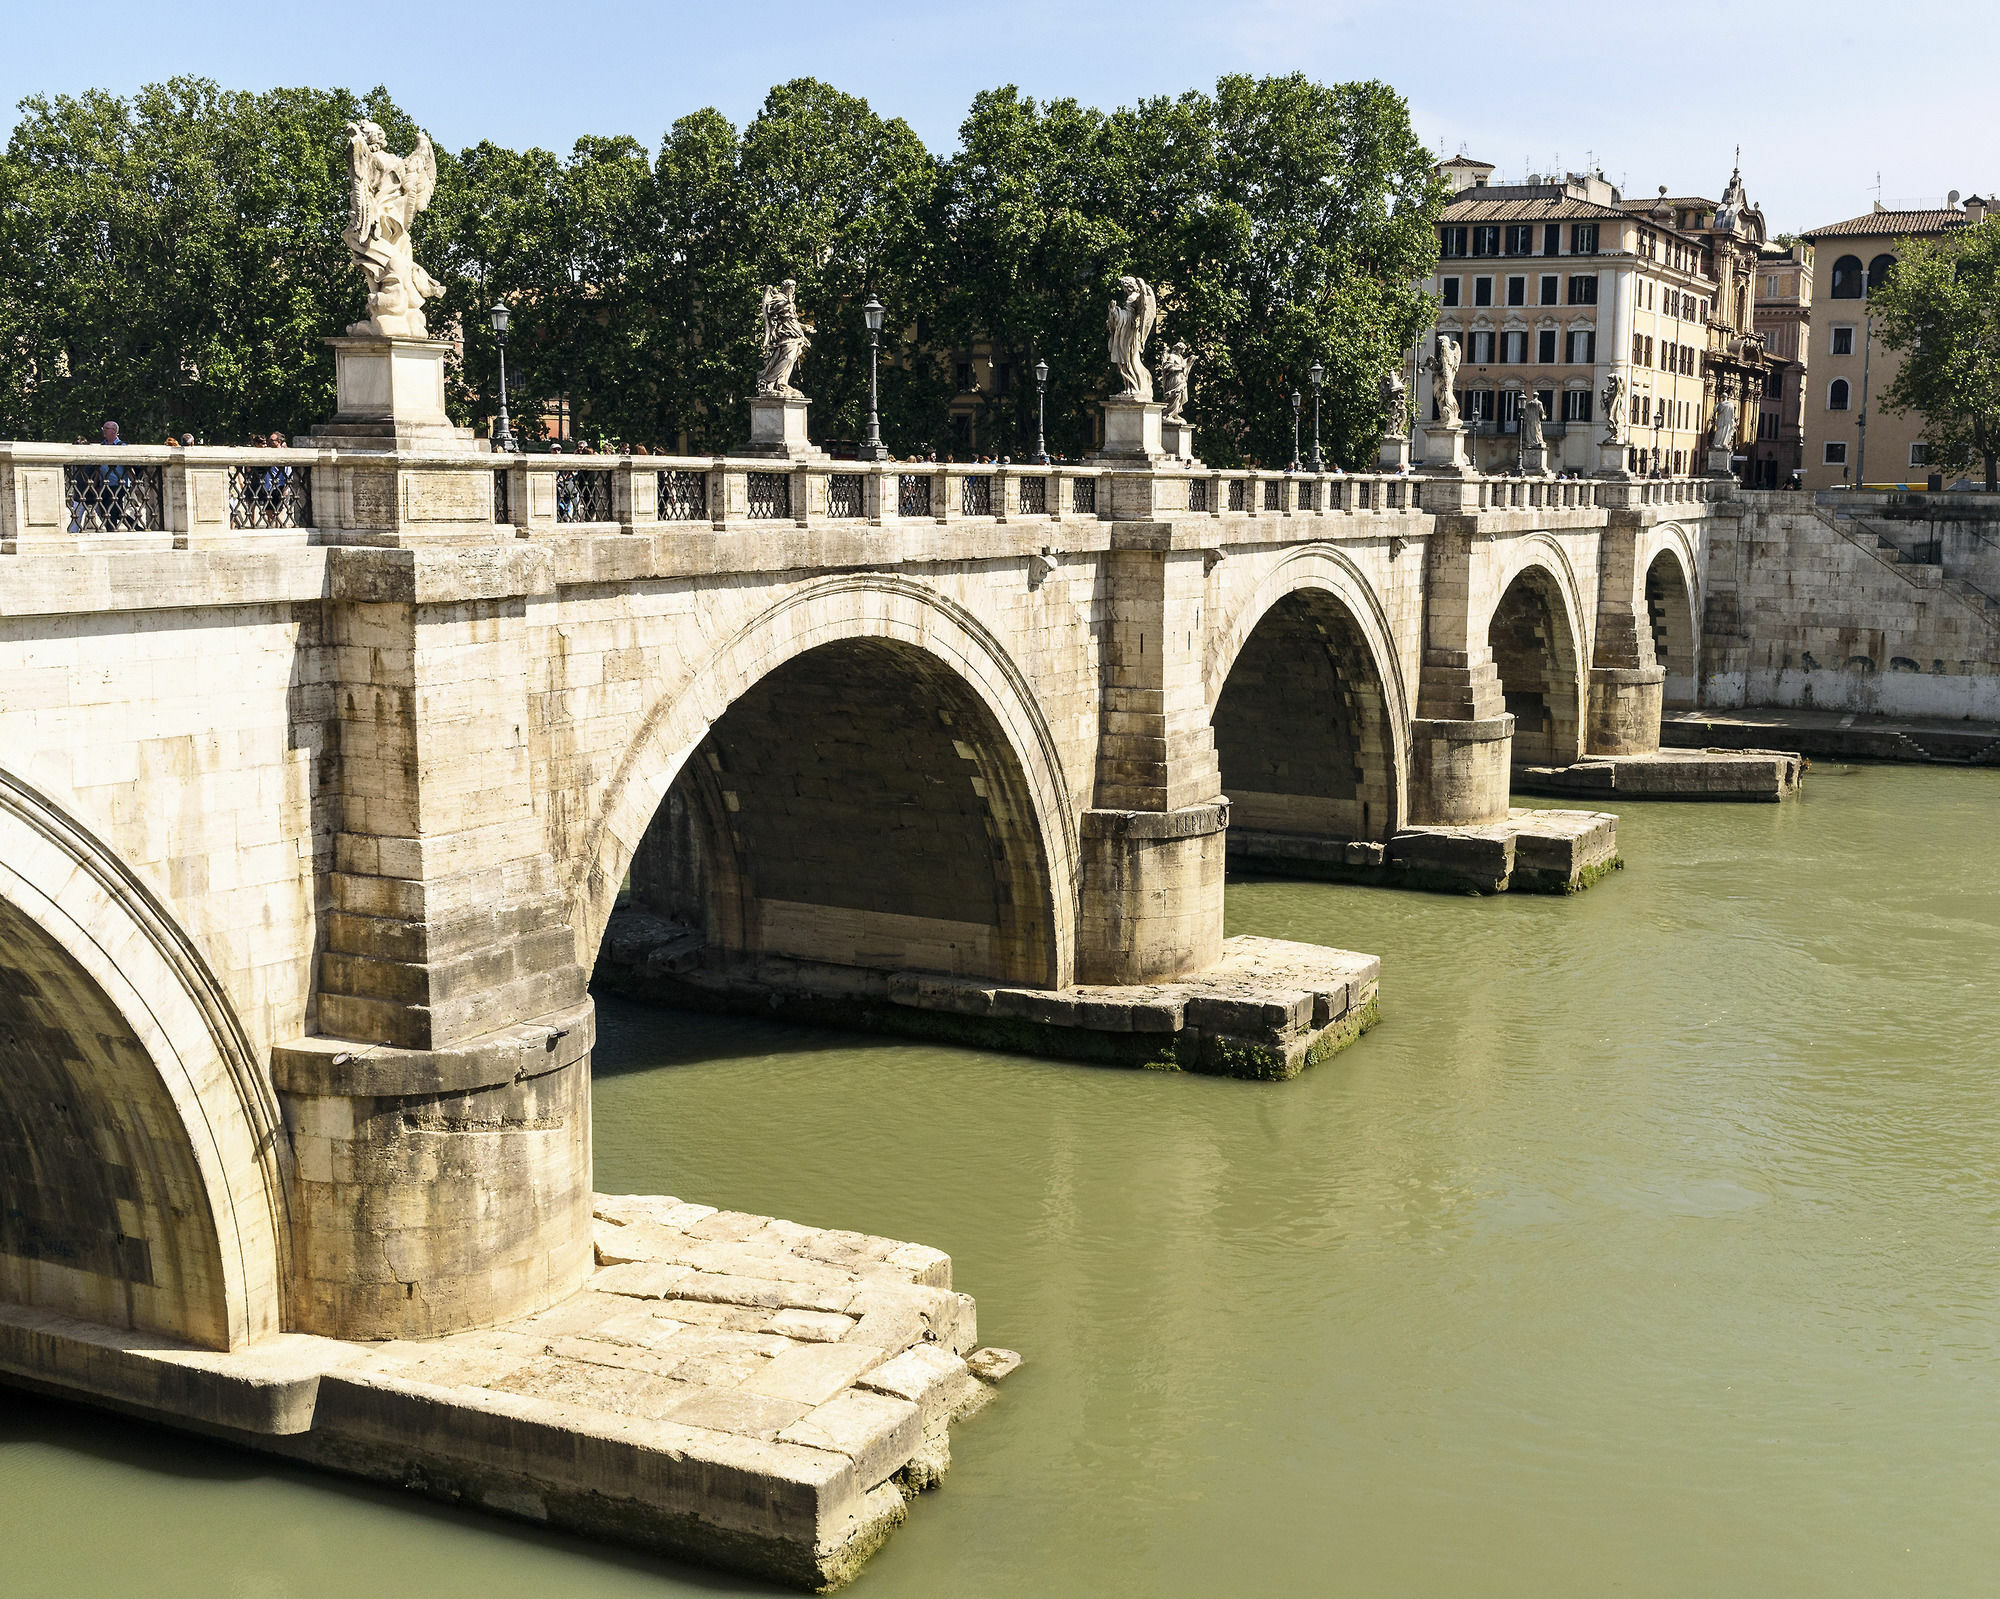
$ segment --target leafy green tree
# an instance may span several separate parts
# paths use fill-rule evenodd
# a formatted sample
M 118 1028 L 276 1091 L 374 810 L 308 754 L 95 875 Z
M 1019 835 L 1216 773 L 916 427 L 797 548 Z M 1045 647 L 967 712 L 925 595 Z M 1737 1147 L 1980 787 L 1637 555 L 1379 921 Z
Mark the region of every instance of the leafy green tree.
M 178 78 L 123 100 L 101 93 L 26 99 L 0 168 L 0 431 L 25 437 L 94 437 L 103 418 L 117 418 L 130 438 L 157 438 L 169 427 L 228 442 L 277 429 L 295 433 L 332 413 L 332 362 L 321 340 L 361 316 L 366 294 L 338 236 L 345 214 L 345 123 L 364 114 L 383 124 L 395 141 L 414 139 L 412 125 L 380 88 L 360 100 L 344 91 L 289 89 L 258 95 L 223 91 L 205 79 Z
M 1885 283 L 1869 291 L 1869 309 L 1882 344 L 1904 358 L 1882 401 L 1890 410 L 1923 415 L 1931 465 L 1951 473 L 1982 462 L 1987 492 L 2000 491 L 2000 219 L 1987 218 L 1975 226 L 1932 240 L 1903 240 Z

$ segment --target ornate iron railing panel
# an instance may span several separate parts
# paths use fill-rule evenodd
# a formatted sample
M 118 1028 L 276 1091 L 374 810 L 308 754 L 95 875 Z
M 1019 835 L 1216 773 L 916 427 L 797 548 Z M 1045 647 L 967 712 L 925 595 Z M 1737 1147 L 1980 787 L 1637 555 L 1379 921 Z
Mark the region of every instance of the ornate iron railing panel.
M 961 514 L 968 516 L 992 516 L 992 493 L 993 481 L 990 476 L 968 476 L 962 479 L 961 504 Z
M 511 471 L 505 467 L 494 470 L 493 499 L 493 520 L 496 525 L 509 525 L 513 521 L 511 505 Z
M 612 521 L 610 470 L 580 468 L 559 470 L 556 475 L 556 506 L 558 523 L 582 523 Z
M 905 517 L 928 517 L 932 515 L 932 478 L 926 474 L 907 474 L 899 476 L 898 499 L 899 515 Z
M 1208 479 L 1198 478 L 1188 479 L 1187 494 L 1187 507 L 1190 512 L 1206 513 L 1210 506 L 1210 485 Z
M 1243 479 L 1232 479 L 1228 486 L 1228 509 L 1233 512 L 1241 512 L 1246 510 L 1248 481 Z
M 1310 511 L 1319 509 L 1319 497 L 1320 485 L 1315 481 L 1300 481 L 1298 488 L 1297 509 Z
M 267 466 L 235 466 L 228 468 L 228 499 L 231 529 L 305 528 L 312 526 L 309 467 L 280 462 Z
M 828 482 L 828 516 L 832 518 L 861 518 L 865 513 L 863 479 L 860 474 L 839 473 L 831 475 Z
M 708 520 L 707 474 L 698 470 L 673 469 L 660 471 L 657 475 L 657 515 L 659 520 L 685 522 Z
M 1022 478 L 1020 485 L 1020 510 L 1023 515 L 1046 515 L 1048 510 L 1048 479 L 1044 477 Z
M 748 477 L 748 514 L 751 519 L 783 519 L 791 516 L 791 474 L 768 472 L 749 472 Z
M 160 466 L 103 465 L 99 466 L 65 466 L 64 475 L 68 530 L 73 533 L 98 532 L 142 532 L 163 530 L 163 472 Z
M 1097 514 L 1097 478 L 1080 478 L 1072 479 L 1072 512 L 1079 514 Z
M 1282 484 L 1276 479 L 1264 481 L 1263 490 L 1263 509 L 1270 511 L 1280 510 L 1282 501 Z

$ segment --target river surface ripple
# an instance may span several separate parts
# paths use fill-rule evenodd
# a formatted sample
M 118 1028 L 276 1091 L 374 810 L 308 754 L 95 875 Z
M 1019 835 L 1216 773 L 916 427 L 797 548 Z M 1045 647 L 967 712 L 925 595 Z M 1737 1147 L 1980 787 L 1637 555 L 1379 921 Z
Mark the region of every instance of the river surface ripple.
M 2000 1556 L 2000 772 L 1819 767 L 1796 805 L 1627 806 L 1619 830 L 1628 868 L 1578 899 L 1463 899 L 1268 881 L 1230 886 L 1229 930 L 1344 945 L 1383 956 L 1383 1024 L 1356 1048 L 1286 1085 L 1086 1068 L 604 1003 L 595 1105 L 598 1184 L 915 1239 L 949 1250 L 989 1341 L 1027 1355 L 995 1406 L 957 1431 L 955 1468 L 853 1590 L 868 1599 L 947 1595 L 1782 1595 L 1991 1594 Z M 0 1589 L 9 1594 L 284 1599 L 662 1596 L 766 1590 L 0 1392 Z

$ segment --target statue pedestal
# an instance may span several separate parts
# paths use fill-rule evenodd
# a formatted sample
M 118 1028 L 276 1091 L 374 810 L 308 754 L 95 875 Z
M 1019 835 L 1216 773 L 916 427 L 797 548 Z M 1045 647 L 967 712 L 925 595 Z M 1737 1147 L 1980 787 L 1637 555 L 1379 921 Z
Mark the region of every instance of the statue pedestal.
M 1628 447 L 1621 441 L 1604 438 L 1597 446 L 1597 477 L 1623 479 L 1632 476 L 1628 466 Z
M 1194 430 L 1185 420 L 1169 419 L 1162 416 L 1159 426 L 1161 448 L 1165 454 L 1192 463 L 1195 459 L 1193 447 Z
M 1730 448 L 1711 448 L 1707 453 L 1707 471 L 1710 476 L 1734 477 L 1733 452 Z
M 1546 445 L 1524 445 L 1521 451 L 1521 472 L 1523 476 L 1547 478 L 1553 476 L 1549 463 L 1549 451 Z
M 1162 427 L 1163 403 L 1114 396 L 1103 402 L 1104 436 L 1102 448 L 1087 459 L 1157 460 L 1167 454 Z
M 1461 425 L 1434 423 L 1424 427 L 1425 459 L 1420 470 L 1428 475 L 1473 475 L 1473 469 L 1466 453 L 1466 429 Z
M 759 395 L 751 401 L 751 433 L 749 443 L 740 449 L 739 454 L 797 460 L 826 458 L 823 452 L 810 443 L 808 428 L 809 399 L 801 397 Z
M 1411 465 L 1411 445 L 1409 437 L 1404 434 L 1387 434 L 1381 439 L 1378 458 L 1378 469 L 1384 472 L 1407 472 Z
M 452 425 L 444 406 L 444 367 L 452 346 L 432 339 L 367 334 L 327 338 L 336 355 L 337 412 L 331 422 L 313 428 L 313 439 L 356 450 L 433 449 L 470 452 L 489 448 L 474 441 L 471 430 Z

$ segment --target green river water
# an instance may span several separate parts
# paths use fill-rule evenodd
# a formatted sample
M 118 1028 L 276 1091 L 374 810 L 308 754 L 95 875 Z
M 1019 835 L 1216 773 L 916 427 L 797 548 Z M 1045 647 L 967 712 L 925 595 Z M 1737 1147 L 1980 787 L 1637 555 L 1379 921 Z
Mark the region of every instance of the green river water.
M 1536 1595 L 1976 1595 L 2000 1587 L 2000 772 L 1820 767 L 1786 806 L 1627 806 L 1619 832 L 1628 868 L 1578 899 L 1464 899 L 1275 881 L 1231 885 L 1229 930 L 1366 948 L 1384 958 L 1382 1025 L 1354 1049 L 1284 1085 L 1091 1068 L 603 1004 L 595 1109 L 598 1184 L 916 1239 L 949 1250 L 987 1342 L 1021 1349 L 1028 1362 L 954 1439 L 955 1468 L 851 1590 L 867 1599 L 931 1596 Z M 752 1584 L 517 1527 L 81 1411 L 0 1392 L 0 1593 L 290 1599 L 672 1596 L 766 1591 Z

